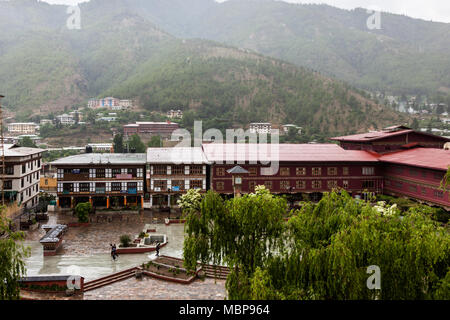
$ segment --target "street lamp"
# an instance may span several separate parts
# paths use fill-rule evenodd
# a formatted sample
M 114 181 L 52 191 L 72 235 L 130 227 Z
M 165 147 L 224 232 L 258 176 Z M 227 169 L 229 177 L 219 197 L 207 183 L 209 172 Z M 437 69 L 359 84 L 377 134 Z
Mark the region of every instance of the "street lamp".
M 243 168 L 239 166 L 236 166 L 231 169 L 227 170 L 227 173 L 230 173 L 232 176 L 232 181 L 234 192 L 234 197 L 240 197 L 242 189 L 243 176 L 244 174 L 248 174 L 249 172 Z
M 171 202 L 170 204 L 171 198 L 171 188 L 168 188 L 168 204 L 169 212 L 168 217 L 170 220 L 171 208 Z

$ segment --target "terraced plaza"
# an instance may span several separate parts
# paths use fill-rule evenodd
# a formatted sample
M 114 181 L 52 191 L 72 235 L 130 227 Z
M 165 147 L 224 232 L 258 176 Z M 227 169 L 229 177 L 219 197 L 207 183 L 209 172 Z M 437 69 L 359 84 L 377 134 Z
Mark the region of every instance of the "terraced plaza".
M 44 257 L 43 248 L 39 241 L 46 233 L 42 228 L 32 231 L 28 231 L 25 243 L 31 250 L 31 256 L 26 259 L 27 276 L 62 275 L 79 275 L 84 278 L 85 283 L 140 266 L 155 259 L 155 253 L 121 254 L 115 262 L 112 258 L 110 244 L 119 244 L 120 235 L 127 234 L 133 238 L 145 229 L 153 229 L 159 234 L 166 234 L 168 241 L 167 245 L 160 250 L 161 255 L 177 258 L 181 258 L 184 238 L 184 224 L 172 224 L 168 226 L 162 223 L 155 223 L 156 219 L 149 214 L 131 214 L 121 219 L 104 219 L 98 222 L 94 219 L 88 226 L 69 227 L 57 255 Z M 161 280 L 150 276 L 139 278 L 134 277 L 134 273 L 130 273 L 127 277 L 116 277 L 119 281 L 110 283 L 73 296 L 67 297 L 64 292 L 58 293 L 40 293 L 22 290 L 20 295 L 25 299 L 75 299 L 100 300 L 169 299 L 222 300 L 226 297 L 225 280 L 209 278 L 195 279 L 191 284 L 184 284 Z M 48 224 L 66 224 L 72 222 L 74 218 L 70 215 L 58 214 L 50 214 Z

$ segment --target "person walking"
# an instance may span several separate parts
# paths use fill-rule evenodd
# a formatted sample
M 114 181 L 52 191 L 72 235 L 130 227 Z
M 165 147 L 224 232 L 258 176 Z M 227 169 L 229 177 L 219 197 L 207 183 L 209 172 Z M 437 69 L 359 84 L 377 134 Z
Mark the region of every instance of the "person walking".
M 114 244 L 115 245 L 110 244 L 111 246 L 111 255 L 114 261 L 115 261 L 117 256 L 118 256 L 116 250 L 116 245 Z
M 158 256 L 159 257 L 160 243 L 158 242 L 156 246 L 156 256 Z

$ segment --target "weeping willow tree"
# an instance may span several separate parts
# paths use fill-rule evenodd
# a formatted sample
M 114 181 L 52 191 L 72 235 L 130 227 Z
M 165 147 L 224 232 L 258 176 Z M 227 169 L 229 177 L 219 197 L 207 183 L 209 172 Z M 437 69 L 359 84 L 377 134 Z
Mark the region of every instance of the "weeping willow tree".
M 251 280 L 252 288 L 251 297 L 255 299 L 445 299 L 450 299 L 450 238 L 447 230 L 439 226 L 428 217 L 427 207 L 411 208 L 405 215 L 394 206 L 388 208 L 383 202 L 376 206 L 353 199 L 343 191 L 342 194 L 329 193 L 316 205 L 307 203 L 288 223 L 288 236 L 292 244 L 290 250 L 271 258 L 263 269 L 255 273 Z M 368 289 L 367 280 L 370 275 L 367 271 L 368 266 L 379 266 L 381 273 L 381 289 Z
M 0 208 L 0 300 L 12 300 L 19 299 L 20 290 L 19 281 L 25 273 L 25 264 L 24 260 L 29 254 L 29 249 L 24 247 L 22 243 L 24 239 L 24 232 L 12 232 L 10 229 L 10 220 L 3 214 L 4 208 Z
M 185 266 L 192 271 L 200 260 L 202 264 L 212 263 L 216 265 L 225 264 L 231 267 L 231 271 L 226 284 L 229 299 L 246 299 L 250 298 L 251 285 L 250 280 L 257 268 L 265 266 L 267 260 L 282 249 L 283 243 L 283 235 L 285 228 L 283 217 L 287 209 L 287 203 L 285 199 L 273 195 L 263 187 L 259 187 L 255 193 L 224 201 L 219 194 L 209 191 L 203 199 L 198 212 L 191 211 L 188 215 L 185 229 L 187 236 L 184 243 L 184 252 Z
M 444 176 L 443 180 L 441 182 L 441 188 L 445 190 L 449 189 L 450 185 L 450 165 L 445 175 Z
M 301 210 L 296 211 L 288 223 L 284 223 L 283 216 L 287 209 L 285 200 L 270 194 L 267 190 L 262 189 L 255 193 L 231 200 L 225 201 L 216 193 L 210 191 L 201 202 L 200 210 L 189 214 L 186 226 L 187 237 L 184 244 L 185 265 L 192 270 L 199 260 L 203 263 L 227 264 L 232 270 L 226 284 L 228 299 L 450 299 L 450 237 L 448 231 L 429 218 L 431 209 L 421 205 L 402 213 L 395 205 L 389 206 L 382 202 L 375 205 L 350 197 L 346 192 L 325 194 L 319 204 L 305 203 Z M 370 265 L 380 269 L 381 288 L 369 289 L 368 279 L 372 274 L 367 272 Z

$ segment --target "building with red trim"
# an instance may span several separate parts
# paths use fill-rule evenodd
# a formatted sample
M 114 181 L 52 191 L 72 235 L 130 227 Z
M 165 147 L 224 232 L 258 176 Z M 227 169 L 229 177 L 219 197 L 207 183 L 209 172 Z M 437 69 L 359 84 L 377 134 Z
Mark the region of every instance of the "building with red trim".
M 381 154 L 412 147 L 415 146 L 426 148 L 433 148 L 442 149 L 445 143 L 450 142 L 450 139 L 447 138 L 413 130 L 404 126 L 394 126 L 386 128 L 381 131 L 376 131 L 372 132 L 332 138 L 331 140 L 339 142 L 340 146 L 346 150 L 360 150 L 373 151 Z

